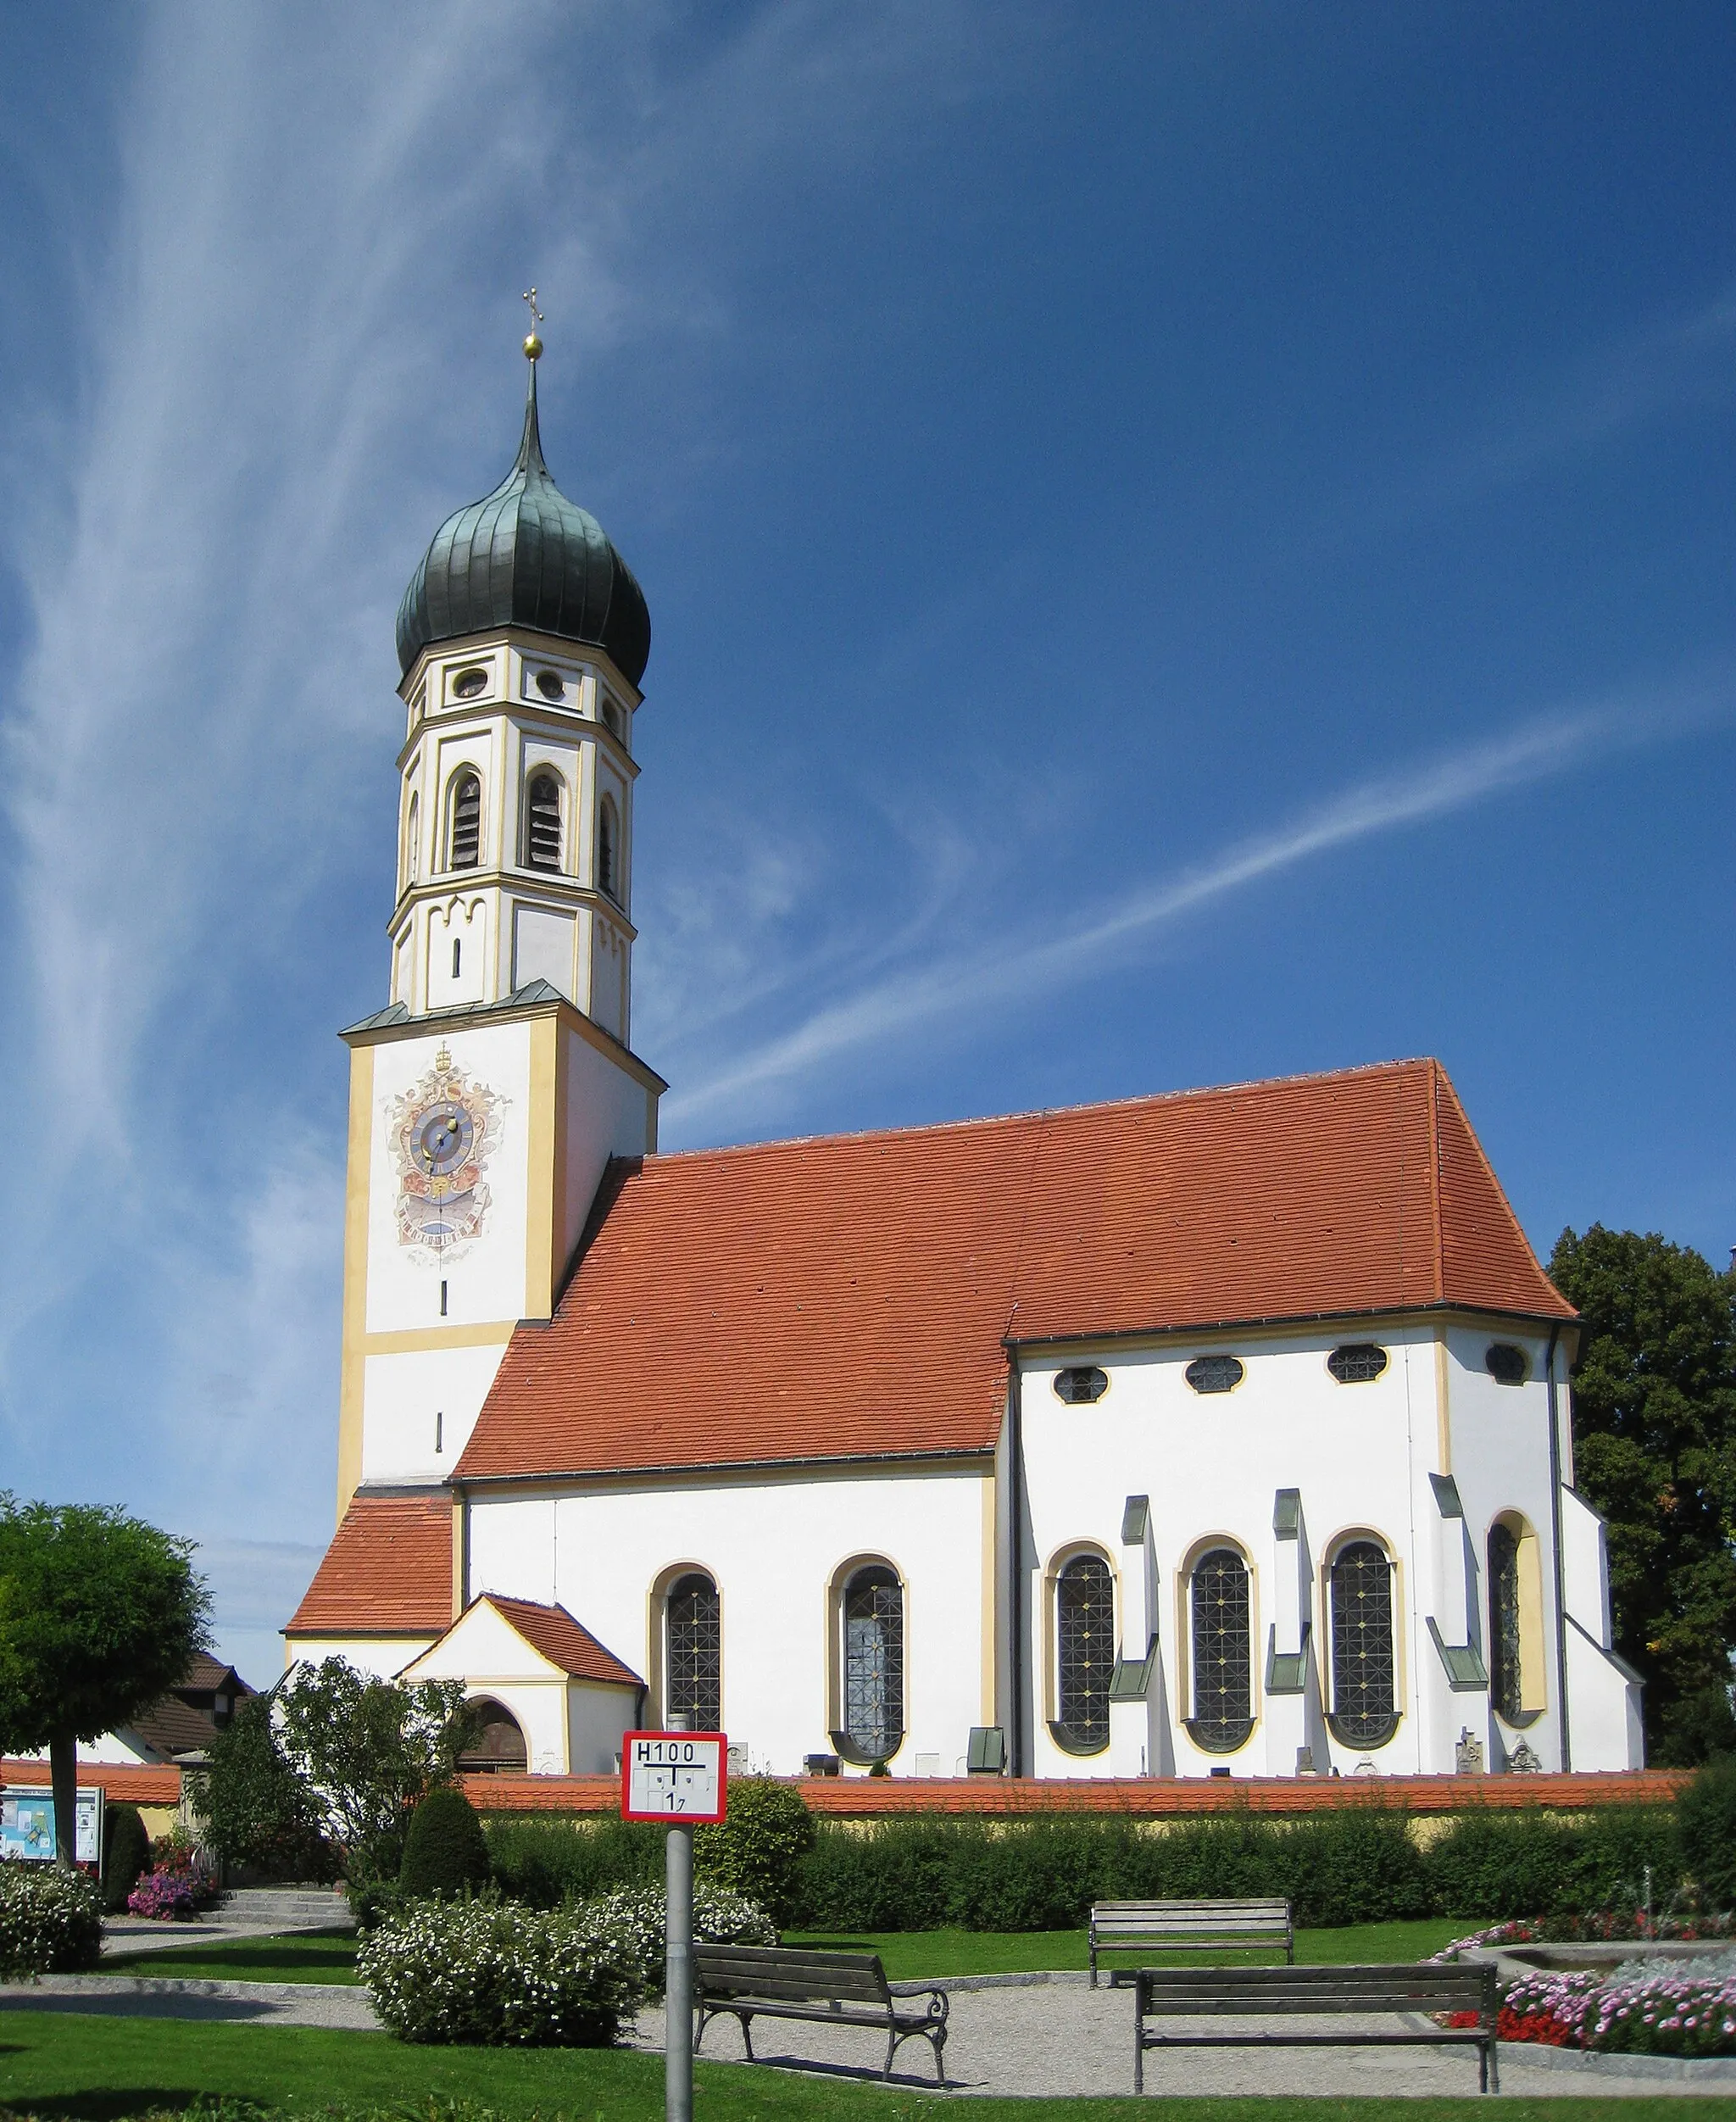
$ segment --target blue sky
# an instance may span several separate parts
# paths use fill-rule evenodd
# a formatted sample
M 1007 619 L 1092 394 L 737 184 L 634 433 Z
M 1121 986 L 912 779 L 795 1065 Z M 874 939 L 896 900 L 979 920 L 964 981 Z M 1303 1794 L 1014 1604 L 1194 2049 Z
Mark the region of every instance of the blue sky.
M 518 436 L 522 287 L 542 290 L 544 441 L 557 478 L 604 521 L 645 585 L 654 625 L 637 807 L 635 1045 L 670 1079 L 669 1145 L 940 1119 L 1434 1052 L 1449 1067 L 1536 1246 L 1593 1220 L 1661 1230 L 1722 1260 L 1733 1239 L 1731 826 L 1736 786 L 1736 167 L 1728 151 L 1736 18 L 1724 7 L 900 4 L 453 6 L 7 9 L 0 86 L 0 950 L 9 1093 L 0 1347 L 0 1481 L 31 1495 L 120 1501 L 202 1540 L 226 1648 L 260 1678 L 332 1522 L 346 1024 L 384 1000 L 394 832 L 395 603 L 436 523 L 498 478 Z

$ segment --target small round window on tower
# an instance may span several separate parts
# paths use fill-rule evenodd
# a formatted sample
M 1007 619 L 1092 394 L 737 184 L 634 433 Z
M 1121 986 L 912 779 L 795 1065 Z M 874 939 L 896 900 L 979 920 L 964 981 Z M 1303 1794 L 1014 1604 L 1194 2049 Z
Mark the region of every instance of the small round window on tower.
M 453 681 L 453 693 L 455 697 L 465 699 L 476 698 L 484 692 L 488 683 L 488 673 L 484 668 L 471 667 L 460 671 Z
M 546 669 L 538 672 L 535 681 L 537 691 L 544 699 L 552 702 L 563 701 L 565 696 L 565 682 L 559 671 Z
M 1488 1372 L 1495 1381 L 1505 1385 L 1520 1385 L 1525 1383 L 1528 1375 L 1529 1365 L 1525 1351 L 1515 1344 L 1493 1343 L 1486 1350 L 1485 1362 Z

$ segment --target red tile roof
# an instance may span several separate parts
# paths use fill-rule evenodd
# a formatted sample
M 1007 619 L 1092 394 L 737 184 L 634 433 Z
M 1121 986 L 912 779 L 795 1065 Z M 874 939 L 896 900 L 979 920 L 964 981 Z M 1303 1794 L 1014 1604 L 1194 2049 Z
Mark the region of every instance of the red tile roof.
M 289 1635 L 442 1635 L 452 1621 L 453 1553 L 453 1507 L 450 1496 L 442 1490 L 428 1496 L 356 1496 L 348 1508 L 306 1594 L 285 1631 Z
M 154 1806 L 177 1806 L 181 1797 L 181 1768 L 174 1764 L 110 1764 L 80 1759 L 77 1764 L 77 1785 L 81 1788 L 101 1787 L 108 1802 Z M 0 1760 L 0 1783 L 31 1787 L 46 1787 L 51 1781 L 48 1761 L 8 1757 Z
M 854 1777 L 802 1779 L 793 1783 L 812 1813 L 824 1817 L 871 1818 L 897 1814 L 944 1814 L 988 1818 L 1071 1813 L 1158 1818 L 1218 1813 L 1312 1813 L 1368 1803 L 1387 1804 L 1419 1815 L 1538 1807 L 1578 1813 L 1600 1807 L 1670 1802 L 1689 1779 L 1689 1772 L 1639 1771 L 1557 1774 L 1242 1779 L 1010 1779 L 994 1776 L 934 1779 Z M 542 1812 L 573 1815 L 617 1813 L 621 1797 L 619 1776 L 482 1775 L 465 1779 L 465 1792 L 483 1812 Z
M 641 1689 L 645 1684 L 639 1675 L 602 1645 L 562 1607 L 539 1604 L 487 1593 L 483 1596 L 536 1651 L 570 1677 Z
M 1575 1315 L 1539 1268 L 1438 1062 L 1423 1059 L 1343 1072 L 927 1128 L 653 1157 L 612 1167 L 580 1262 L 552 1322 L 518 1328 L 457 1471 L 459 1479 L 596 1473 L 684 1466 L 989 1451 L 998 1438 L 1006 1386 L 1003 1339 L 1061 1341 L 1449 1305 L 1561 1320 Z

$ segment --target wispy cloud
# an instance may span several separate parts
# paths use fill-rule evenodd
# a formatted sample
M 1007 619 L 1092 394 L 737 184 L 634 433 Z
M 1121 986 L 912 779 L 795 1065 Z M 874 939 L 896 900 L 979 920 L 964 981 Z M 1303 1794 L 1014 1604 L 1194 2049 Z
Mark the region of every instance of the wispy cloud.
M 1200 864 L 1141 885 L 1038 933 L 1000 933 L 965 949 L 940 948 L 887 975 L 857 976 L 853 990 L 815 1009 L 780 1035 L 732 1056 L 663 1107 L 666 1127 L 677 1135 L 738 1118 L 773 1092 L 782 1094 L 849 1055 L 897 1040 L 915 1028 L 952 1022 L 982 1025 L 1102 976 L 1182 923 L 1236 894 L 1355 844 L 1462 811 L 1480 801 L 1567 771 L 1611 751 L 1661 741 L 1728 710 L 1733 688 L 1728 679 L 1689 681 L 1639 700 L 1600 704 L 1532 719 L 1503 735 L 1351 784 L 1264 833 L 1236 842 Z M 834 968 L 848 983 L 850 968 Z

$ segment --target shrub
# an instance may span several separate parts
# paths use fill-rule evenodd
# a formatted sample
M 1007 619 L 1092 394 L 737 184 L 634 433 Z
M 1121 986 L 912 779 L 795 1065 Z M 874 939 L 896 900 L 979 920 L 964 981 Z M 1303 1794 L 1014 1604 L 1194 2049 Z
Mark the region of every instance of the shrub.
M 667 1919 L 665 1891 L 659 1886 L 622 1888 L 582 1905 L 578 1913 L 595 1930 L 618 1942 L 629 1955 L 648 1995 L 661 1996 L 665 1987 Z M 774 1946 L 779 1942 L 778 1930 L 764 1910 L 742 1896 L 701 1881 L 695 1885 L 693 1899 L 693 1936 L 700 1942 Z
M 628 1946 L 589 1921 L 582 1910 L 543 1913 L 504 1902 L 491 1894 L 460 1901 L 420 1902 L 363 1938 L 358 1953 L 357 1969 L 383 2023 L 402 2040 L 411 2042 L 597 2047 L 610 2045 L 643 1991 L 637 1963 Z
M 127 1897 L 125 1907 L 135 1915 L 161 1920 L 192 1920 L 198 1912 L 198 1900 L 192 1877 L 182 1869 L 157 1869 L 141 1880 Z
M 34 1979 L 46 1973 L 79 1972 L 96 1968 L 99 1959 L 102 1937 L 102 1910 L 98 1889 L 89 1877 L 58 1865 L 0 1860 L 0 1980 Z
M 117 1804 L 105 1807 L 103 1832 L 103 1904 L 106 1913 L 117 1913 L 126 1907 L 127 1898 L 149 1861 L 149 1839 L 139 1811 L 131 1805 Z
M 768 1777 L 748 1777 L 734 1780 L 728 1788 L 726 1818 L 721 1824 L 699 1827 L 695 1836 L 695 1868 L 707 1880 L 760 1904 L 780 1923 L 790 1920 L 798 1865 L 815 1843 L 813 1818 L 797 1790 Z
M 1435 1908 L 1457 1919 L 1540 1917 L 1641 1906 L 1648 1868 L 1652 1875 L 1654 1905 L 1661 1908 L 1671 1899 L 1681 1874 L 1682 1857 L 1675 1818 L 1667 1807 L 1643 1807 L 1602 1810 L 1581 1818 L 1566 1818 L 1531 1807 L 1513 1813 L 1475 1811 L 1459 1816 L 1427 1849 L 1426 1861 Z
M 405 1840 L 404 1852 L 398 1883 L 400 1892 L 407 1900 L 487 1885 L 490 1876 L 489 1851 L 477 1813 L 465 1794 L 454 1785 L 442 1785 L 431 1790 L 415 1808 Z
M 596 1820 L 510 1816 L 484 1818 L 484 1830 L 494 1880 L 506 1896 L 534 1908 L 552 1908 L 568 1900 L 587 1900 L 620 1887 L 661 1884 L 664 1876 L 665 1830 L 607 1818 Z
M 273 1696 L 245 1697 L 208 1745 L 208 1766 L 187 1772 L 187 1789 L 209 1845 L 226 1863 L 248 1866 L 269 1879 L 330 1880 L 338 1875 L 335 1853 L 320 1830 L 320 1802 L 304 1776 L 284 1757 L 273 1723 Z
M 1677 1807 L 1683 1857 L 1686 1869 L 1707 1900 L 1722 1911 L 1736 1910 L 1736 1757 L 1714 1760 L 1700 1769 L 1679 1795 Z

